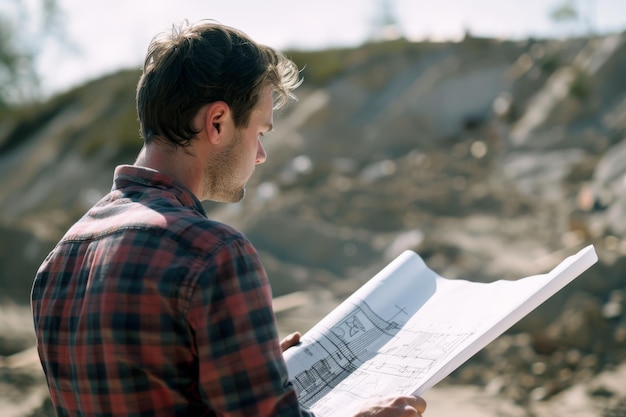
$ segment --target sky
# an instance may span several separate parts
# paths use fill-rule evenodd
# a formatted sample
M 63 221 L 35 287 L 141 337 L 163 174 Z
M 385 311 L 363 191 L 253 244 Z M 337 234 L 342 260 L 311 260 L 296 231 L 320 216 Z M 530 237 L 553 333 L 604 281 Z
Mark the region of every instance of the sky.
M 150 40 L 155 34 L 187 19 L 192 22 L 203 19 L 213 19 L 244 31 L 258 42 L 282 49 L 303 49 L 307 50 L 356 46 L 372 38 L 376 20 L 380 19 L 383 0 L 107 0 L 58 0 L 60 8 L 60 26 L 64 41 L 46 41 L 44 51 L 38 62 L 44 93 L 49 95 L 121 69 L 140 67 Z M 553 36 L 561 37 L 590 30 L 603 33 L 624 31 L 626 27 L 626 0 L 572 0 L 584 18 L 577 21 L 557 22 L 550 18 L 551 11 L 564 0 L 388 0 L 401 33 L 411 40 L 439 40 L 460 39 L 467 29 L 474 35 L 513 39 Z

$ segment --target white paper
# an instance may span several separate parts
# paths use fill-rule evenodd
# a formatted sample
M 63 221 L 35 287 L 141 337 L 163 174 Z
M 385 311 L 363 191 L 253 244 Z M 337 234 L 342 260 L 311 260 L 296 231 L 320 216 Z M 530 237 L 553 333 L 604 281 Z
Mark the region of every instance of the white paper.
M 502 280 L 487 284 L 460 280 L 448 280 L 431 271 L 415 252 L 405 251 L 303 336 L 299 345 L 286 351 L 285 356 L 290 378 L 297 391 L 300 402 L 321 417 L 349 416 L 360 409 L 365 401 L 376 396 L 422 394 L 596 262 L 597 258 L 594 248 L 590 245 L 562 262 L 549 273 L 510 281 Z

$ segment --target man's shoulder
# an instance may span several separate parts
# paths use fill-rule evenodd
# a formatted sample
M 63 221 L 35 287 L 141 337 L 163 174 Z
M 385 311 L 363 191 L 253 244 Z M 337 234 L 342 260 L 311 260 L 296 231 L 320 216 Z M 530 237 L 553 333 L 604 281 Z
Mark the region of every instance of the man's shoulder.
M 190 207 L 171 207 L 163 211 L 150 209 L 144 210 L 140 209 L 134 215 L 136 220 L 125 225 L 131 228 L 135 227 L 140 228 L 145 227 L 147 233 L 155 233 L 161 235 L 165 239 L 170 239 L 178 245 L 187 246 L 190 250 L 205 254 L 211 253 L 223 246 L 232 244 L 236 242 L 243 245 L 249 245 L 249 242 L 242 232 L 227 224 L 209 218 L 203 213 L 197 211 Z
M 165 203 L 161 201 L 156 204 L 152 201 L 127 201 L 123 202 L 114 199 L 110 202 L 104 201 L 94 207 L 82 218 L 70 228 L 62 240 L 83 241 L 99 240 L 113 235 L 117 236 L 124 235 L 136 241 L 159 241 L 158 246 L 161 247 L 170 245 L 185 246 L 190 250 L 206 254 L 211 252 L 217 248 L 238 240 L 245 245 L 250 244 L 245 236 L 239 231 L 233 227 L 218 221 L 207 218 L 205 214 L 191 207 Z M 137 238 L 141 234 L 144 238 Z
M 168 232 L 198 249 L 203 251 L 236 241 L 247 244 L 248 240 L 239 230 L 227 224 L 198 215 L 199 216 L 190 216 L 182 218 L 174 225 L 168 229 Z

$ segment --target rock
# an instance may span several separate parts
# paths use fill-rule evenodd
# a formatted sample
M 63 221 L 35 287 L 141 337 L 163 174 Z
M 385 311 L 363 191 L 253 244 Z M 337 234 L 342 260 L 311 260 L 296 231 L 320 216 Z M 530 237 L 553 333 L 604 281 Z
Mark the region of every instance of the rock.
M 574 293 L 567 301 L 559 318 L 549 325 L 546 331 L 546 338 L 554 343 L 586 351 L 601 349 L 607 344 L 606 335 L 609 327 L 602 314 L 602 308 L 599 300 L 596 298 L 584 293 Z
M 549 402 L 538 402 L 530 404 L 529 410 L 534 417 L 573 416 L 587 417 L 604 416 L 622 416 L 626 410 L 626 386 L 623 382 L 626 378 L 626 364 L 622 364 L 614 369 L 594 376 L 590 380 L 573 386 L 556 395 Z

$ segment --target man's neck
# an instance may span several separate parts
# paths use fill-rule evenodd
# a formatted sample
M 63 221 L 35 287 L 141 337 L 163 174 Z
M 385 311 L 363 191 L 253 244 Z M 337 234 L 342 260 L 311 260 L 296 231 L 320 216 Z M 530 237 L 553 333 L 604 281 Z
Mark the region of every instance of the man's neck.
M 149 145 L 144 145 L 139 153 L 134 165 L 153 169 L 163 174 L 170 176 L 185 186 L 195 194 L 198 199 L 201 199 L 202 169 L 198 165 L 198 160 L 191 151 L 180 147 L 175 148 L 168 145 L 156 143 L 152 143 Z

